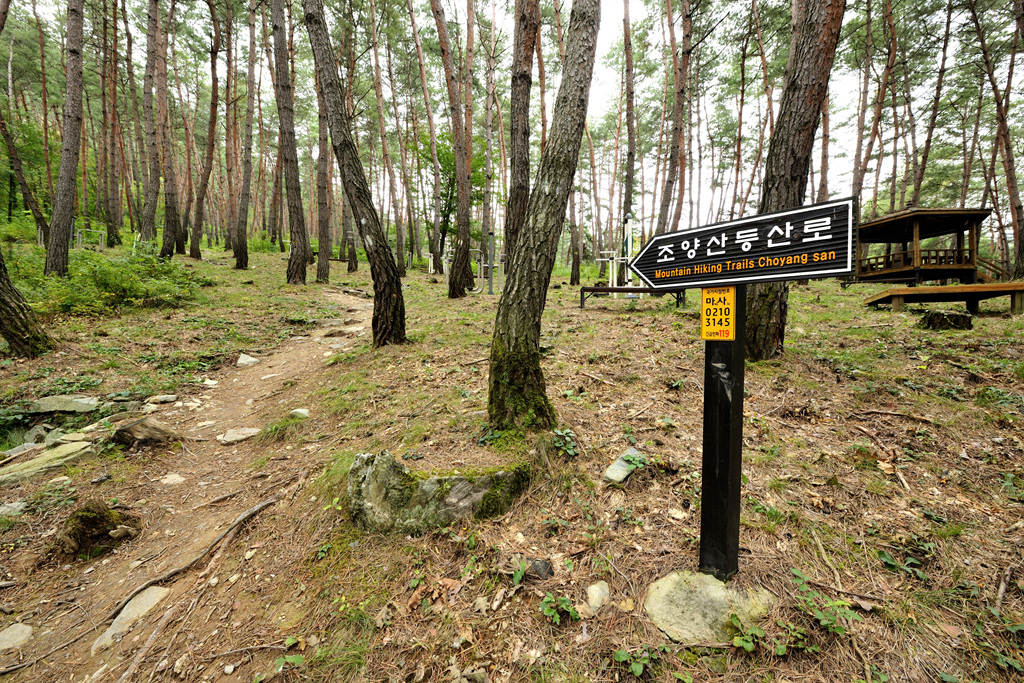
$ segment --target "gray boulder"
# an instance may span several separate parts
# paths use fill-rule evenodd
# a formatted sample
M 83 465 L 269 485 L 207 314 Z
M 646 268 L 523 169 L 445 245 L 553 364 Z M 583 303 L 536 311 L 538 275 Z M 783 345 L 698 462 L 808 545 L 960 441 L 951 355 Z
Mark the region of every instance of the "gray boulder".
M 503 514 L 528 485 L 530 478 L 529 466 L 522 462 L 508 470 L 488 472 L 475 475 L 426 477 L 409 469 L 395 460 L 391 453 L 357 455 L 348 475 L 349 506 L 355 522 L 366 529 L 388 532 L 418 533 L 430 528 L 448 525 L 457 520 L 470 517 L 483 518 Z
M 36 400 L 30 405 L 27 412 L 34 413 L 71 412 L 71 413 L 90 412 L 97 410 L 100 406 L 100 400 L 94 397 L 82 396 L 51 396 Z
M 771 593 L 762 588 L 744 590 L 727 585 L 713 576 L 686 571 L 675 571 L 658 580 L 648 588 L 644 608 L 652 622 L 672 640 L 687 643 L 729 641 L 734 634 L 735 628 L 730 625 L 731 614 L 736 614 L 742 623 L 749 625 L 766 616 L 776 599 Z

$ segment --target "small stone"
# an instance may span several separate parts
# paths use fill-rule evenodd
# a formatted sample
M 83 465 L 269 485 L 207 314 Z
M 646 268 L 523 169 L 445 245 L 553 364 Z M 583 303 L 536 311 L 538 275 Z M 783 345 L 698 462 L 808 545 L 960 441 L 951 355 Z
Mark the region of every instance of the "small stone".
M 25 433 L 23 438 L 25 443 L 28 444 L 42 443 L 43 442 L 48 431 L 47 428 L 41 425 L 36 425 Z
M 608 603 L 610 594 L 610 587 L 606 581 L 601 580 L 588 587 L 587 592 L 587 601 L 589 606 L 596 614 L 602 607 Z
M 0 505 L 0 517 L 8 517 L 20 515 L 24 513 L 28 506 L 27 501 L 17 501 Z
M 126 525 L 118 525 L 114 530 L 110 531 L 108 535 L 115 540 L 134 537 L 139 534 L 138 530 L 133 527 Z
M 179 474 L 175 473 L 169 473 L 159 480 L 161 484 L 171 486 L 180 484 L 185 482 L 187 480 Z
M 204 385 L 208 387 L 214 387 L 218 386 L 219 382 L 215 380 L 209 379 L 204 379 L 202 383 Z
M 48 447 L 57 443 L 61 441 L 63 436 L 66 435 L 64 431 L 60 429 L 54 429 L 46 434 L 44 438 L 43 443 Z
M 67 476 L 58 476 L 48 481 L 47 484 L 49 486 L 63 486 L 71 482 L 71 478 Z
M 209 586 L 214 587 L 218 585 L 219 581 L 220 580 L 216 577 L 211 577 L 208 582 Z
M 229 664 L 224 667 L 224 673 L 225 675 L 229 675 L 233 674 L 235 670 L 235 666 L 233 664 Z
M 248 367 L 259 363 L 259 359 L 253 357 L 246 354 L 241 354 L 236 362 L 236 367 Z
M 594 610 L 585 602 L 580 602 L 573 607 L 577 612 L 579 614 L 580 618 L 585 620 L 593 618 L 596 614 Z
M 228 582 L 232 584 L 236 582 L 241 576 L 241 574 L 237 573 L 232 575 L 232 576 L 228 578 Z
M 33 630 L 32 626 L 22 623 L 15 623 L 0 632 L 0 651 L 19 648 L 27 642 L 31 637 Z
M 254 428 L 237 428 L 228 430 L 215 438 L 223 445 L 228 445 L 240 442 L 253 437 L 260 433 L 260 429 Z
M 623 452 L 607 469 L 604 474 L 604 480 L 611 483 L 616 483 L 620 484 L 624 482 L 636 468 L 636 460 L 642 459 L 642 456 L 637 449 L 630 447 Z
M 253 557 L 254 557 L 256 553 L 256 549 L 252 549 L 245 552 L 244 557 L 245 560 L 249 560 Z
M 148 404 L 164 404 L 178 402 L 178 396 L 173 394 L 167 394 L 165 395 L 158 395 L 149 397 L 146 402 Z
M 321 642 L 318 636 L 312 633 L 307 639 L 307 645 L 311 647 L 317 647 Z
M 296 419 L 308 419 L 310 415 L 310 411 L 307 409 L 301 408 L 299 409 L 294 409 L 289 413 L 289 417 Z
M 154 404 L 147 404 L 142 407 L 141 411 L 145 414 L 151 413 L 155 412 L 159 410 L 158 406 Z

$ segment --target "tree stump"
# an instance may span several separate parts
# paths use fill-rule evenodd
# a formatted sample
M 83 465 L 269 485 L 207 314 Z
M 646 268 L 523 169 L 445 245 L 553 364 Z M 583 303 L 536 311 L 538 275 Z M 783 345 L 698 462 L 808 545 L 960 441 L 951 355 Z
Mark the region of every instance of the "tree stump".
M 917 325 L 920 328 L 940 331 L 943 330 L 968 330 L 972 329 L 972 318 L 971 314 L 954 311 L 926 311 Z

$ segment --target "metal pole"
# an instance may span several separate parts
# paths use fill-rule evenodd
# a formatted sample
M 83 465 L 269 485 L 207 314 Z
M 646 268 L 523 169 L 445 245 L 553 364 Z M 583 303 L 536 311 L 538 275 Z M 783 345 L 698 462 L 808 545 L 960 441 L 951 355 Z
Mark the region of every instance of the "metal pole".
M 736 312 L 735 341 L 706 341 L 705 354 L 702 477 L 699 570 L 724 581 L 736 573 L 738 569 L 744 378 L 745 350 L 746 284 L 736 285 Z

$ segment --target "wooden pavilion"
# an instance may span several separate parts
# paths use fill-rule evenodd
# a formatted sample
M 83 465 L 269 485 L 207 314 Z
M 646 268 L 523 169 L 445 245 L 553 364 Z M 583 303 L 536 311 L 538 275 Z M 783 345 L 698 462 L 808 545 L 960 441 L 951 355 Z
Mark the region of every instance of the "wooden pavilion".
M 859 248 L 854 282 L 899 282 L 919 284 L 926 281 L 956 280 L 963 284 L 991 283 L 1006 277 L 1001 266 L 978 256 L 980 225 L 992 212 L 987 209 L 930 208 L 910 208 L 860 225 L 858 229 Z M 949 247 L 921 247 L 924 240 L 949 236 Z M 885 253 L 870 254 L 870 244 L 885 245 Z

